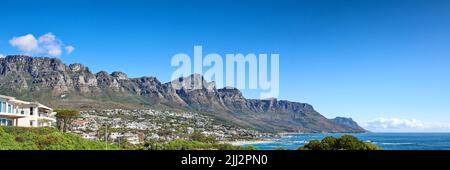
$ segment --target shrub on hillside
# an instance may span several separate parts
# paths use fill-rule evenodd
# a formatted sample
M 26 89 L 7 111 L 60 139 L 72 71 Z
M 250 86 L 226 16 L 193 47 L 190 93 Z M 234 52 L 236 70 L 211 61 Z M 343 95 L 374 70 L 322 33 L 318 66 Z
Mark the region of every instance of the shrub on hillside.
M 103 150 L 107 148 L 105 142 L 86 140 L 75 134 L 59 132 L 57 129 L 44 127 L 45 128 L 31 128 L 21 127 L 5 126 L 0 128 L 0 150 L 11 150 L 15 149 L 20 150 Z M 108 144 L 108 149 L 120 149 L 115 145 Z
M 369 142 L 364 142 L 353 136 L 349 135 L 344 135 L 343 137 L 337 138 L 330 136 L 325 137 L 322 141 L 317 140 L 313 140 L 304 146 L 300 147 L 299 150 L 382 150 L 382 148 L 373 144 Z
M 207 143 L 196 141 L 177 140 L 173 140 L 173 141 L 162 143 L 158 141 L 149 141 L 145 143 L 142 149 L 147 150 L 256 150 L 256 148 L 252 147 L 234 146 L 229 144 L 213 143 Z

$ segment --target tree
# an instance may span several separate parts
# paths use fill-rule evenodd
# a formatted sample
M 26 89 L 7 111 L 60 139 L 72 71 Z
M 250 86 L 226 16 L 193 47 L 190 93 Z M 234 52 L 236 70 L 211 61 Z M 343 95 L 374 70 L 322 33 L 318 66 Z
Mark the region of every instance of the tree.
M 192 141 L 196 141 L 206 143 L 215 143 L 217 142 L 215 138 L 212 136 L 207 136 L 204 134 L 198 131 L 195 131 L 191 134 L 190 139 Z
M 278 147 L 274 150 L 286 150 L 282 147 Z
M 321 141 L 315 140 L 311 140 L 310 142 L 309 140 L 309 143 L 299 149 L 303 150 L 323 150 L 322 144 Z
M 322 149 L 327 150 L 333 150 L 333 148 L 336 148 L 338 143 L 338 139 L 332 136 L 329 136 L 325 137 L 322 141 Z
M 53 110 L 58 114 L 55 115 L 57 120 L 57 128 L 63 132 L 65 132 L 71 127 L 71 123 L 73 119 L 74 118 L 79 115 L 79 111 L 78 110 L 66 109 L 57 109 Z
M 338 141 L 338 143 L 339 149 L 344 150 L 365 150 L 364 147 L 365 149 L 364 143 L 360 141 L 356 137 L 348 135 L 344 135 L 346 136 L 342 136 Z
M 322 141 L 314 140 L 310 141 L 309 143 L 304 146 L 299 148 L 299 150 L 382 150 L 382 148 L 371 143 L 367 142 L 360 141 L 359 139 L 353 136 L 349 135 L 344 135 L 343 137 L 337 138 L 331 136 L 325 137 Z

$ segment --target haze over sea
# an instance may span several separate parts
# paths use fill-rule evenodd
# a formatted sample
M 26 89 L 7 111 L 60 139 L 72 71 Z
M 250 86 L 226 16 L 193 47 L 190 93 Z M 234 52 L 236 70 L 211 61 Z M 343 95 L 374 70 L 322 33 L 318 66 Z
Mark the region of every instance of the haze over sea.
M 358 137 L 361 141 L 371 142 L 381 147 L 385 150 L 450 150 L 450 133 L 359 133 L 357 134 L 348 134 Z M 253 144 L 244 144 L 244 146 L 252 145 L 262 150 L 274 150 L 280 147 L 287 149 L 297 149 L 301 146 L 305 145 L 311 140 L 320 140 L 327 136 L 332 136 L 339 137 L 347 134 L 340 133 L 336 134 L 289 134 L 284 136 L 280 138 L 268 138 L 268 140 L 273 140 L 273 142 L 268 142 Z

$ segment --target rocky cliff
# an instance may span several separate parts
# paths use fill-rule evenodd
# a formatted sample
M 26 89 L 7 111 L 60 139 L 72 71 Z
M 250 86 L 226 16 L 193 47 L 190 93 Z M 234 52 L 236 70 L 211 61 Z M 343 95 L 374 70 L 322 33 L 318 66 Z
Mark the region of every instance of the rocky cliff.
M 335 117 L 337 118 L 331 119 L 334 123 L 345 126 L 354 128 L 355 129 L 360 129 L 358 130 L 364 131 L 364 129 L 357 124 L 352 118 L 340 117 Z
M 96 108 L 107 108 L 116 107 L 127 108 L 144 107 L 165 108 L 185 110 L 192 110 L 216 117 L 218 121 L 224 121 L 243 126 L 269 131 L 298 132 L 363 132 L 364 129 L 330 120 L 315 111 L 311 105 L 304 103 L 292 102 L 274 99 L 264 100 L 246 99 L 238 89 L 232 88 L 217 89 L 213 83 L 205 81 L 201 75 L 196 74 L 163 84 L 156 77 L 129 78 L 124 72 L 114 72 L 110 74 L 104 71 L 93 74 L 86 65 L 74 64 L 66 65 L 61 60 L 54 58 L 21 56 L 17 55 L 0 58 L 0 93 L 13 96 L 27 100 L 37 100 L 42 103 L 55 107 Z M 195 86 L 200 88 L 191 88 Z

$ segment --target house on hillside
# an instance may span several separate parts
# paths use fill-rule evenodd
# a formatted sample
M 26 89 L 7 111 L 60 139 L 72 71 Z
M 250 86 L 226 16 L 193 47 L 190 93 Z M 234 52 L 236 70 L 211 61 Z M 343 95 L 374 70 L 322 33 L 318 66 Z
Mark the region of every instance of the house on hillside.
M 30 102 L 19 100 L 9 96 L 0 95 L 0 126 L 9 126 L 32 127 L 41 127 L 52 126 L 56 122 L 55 115 L 56 114 L 53 109 L 41 104 L 37 102 Z

